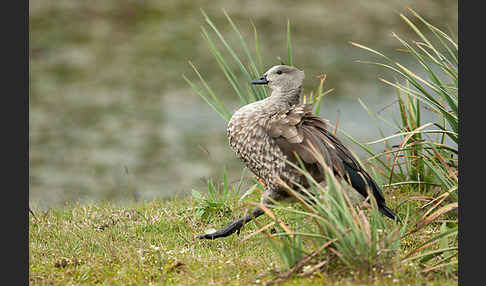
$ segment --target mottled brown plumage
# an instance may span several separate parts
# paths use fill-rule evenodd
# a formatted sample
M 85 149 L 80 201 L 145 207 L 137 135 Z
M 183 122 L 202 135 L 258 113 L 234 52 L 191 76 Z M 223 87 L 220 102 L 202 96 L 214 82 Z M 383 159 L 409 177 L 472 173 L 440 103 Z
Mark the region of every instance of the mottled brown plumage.
M 364 198 L 368 194 L 366 188 L 370 189 L 376 200 L 380 211 L 394 220 L 395 214 L 385 206 L 385 199 L 380 189 L 374 181 L 337 137 L 328 131 L 327 121 L 312 114 L 312 105 L 299 104 L 304 72 L 294 67 L 281 65 L 273 67 L 266 72 L 263 77 L 251 83 L 256 84 L 268 84 L 272 91 L 271 96 L 265 99 L 243 106 L 234 113 L 228 125 L 227 134 L 231 147 L 239 159 L 257 176 L 264 181 L 266 188 L 261 200 L 262 204 L 271 204 L 271 200 L 282 201 L 291 198 L 279 182 L 279 178 L 291 186 L 295 186 L 295 182 L 308 188 L 308 183 L 303 175 L 286 161 L 297 163 L 294 152 L 302 159 L 306 168 L 317 182 L 325 184 L 324 180 L 325 174 L 323 168 L 319 163 L 312 150 L 316 150 L 324 160 L 327 165 L 332 168 L 336 175 L 346 179 L 354 189 Z M 243 224 L 264 213 L 260 208 L 255 208 L 250 214 L 213 233 L 200 236 L 200 238 L 212 239 L 227 236 L 239 230 Z

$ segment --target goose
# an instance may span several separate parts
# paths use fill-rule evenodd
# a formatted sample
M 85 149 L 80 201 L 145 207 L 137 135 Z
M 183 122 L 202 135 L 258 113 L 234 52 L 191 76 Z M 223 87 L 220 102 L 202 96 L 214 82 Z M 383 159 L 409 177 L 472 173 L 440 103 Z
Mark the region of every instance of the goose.
M 240 108 L 232 115 L 227 128 L 227 135 L 230 147 L 251 172 L 263 181 L 266 188 L 261 198 L 261 205 L 271 205 L 273 201 L 293 201 L 291 197 L 279 180 L 283 180 L 289 187 L 297 187 L 296 183 L 308 188 L 309 184 L 305 176 L 287 161 L 299 165 L 295 152 L 302 161 L 306 169 L 317 182 L 325 186 L 325 172 L 313 150 L 317 150 L 320 156 L 339 178 L 345 179 L 356 193 L 363 198 L 368 197 L 368 191 L 375 198 L 379 212 L 395 221 L 397 217 L 393 211 L 387 207 L 383 192 L 374 180 L 363 168 L 352 154 L 334 134 L 328 130 L 328 124 L 326 120 L 312 113 L 312 105 L 300 103 L 300 96 L 303 91 L 302 84 L 305 77 L 304 71 L 292 66 L 282 65 L 272 66 L 262 77 L 251 82 L 255 85 L 267 85 L 271 90 L 271 95 L 266 98 L 246 105 Z M 260 207 L 255 207 L 249 214 L 233 221 L 223 228 L 211 233 L 200 235 L 199 239 L 214 239 L 228 236 L 239 231 L 244 224 L 265 213 Z

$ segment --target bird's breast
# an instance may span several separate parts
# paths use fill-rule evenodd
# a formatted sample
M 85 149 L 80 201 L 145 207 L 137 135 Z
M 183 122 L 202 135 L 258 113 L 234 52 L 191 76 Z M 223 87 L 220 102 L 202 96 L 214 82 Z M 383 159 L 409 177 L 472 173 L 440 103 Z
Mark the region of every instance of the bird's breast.
M 252 112 L 251 109 L 243 107 L 234 114 L 228 124 L 227 132 L 229 144 L 239 159 L 243 161 L 248 168 L 256 175 L 260 178 L 264 180 L 267 187 L 273 187 L 277 188 L 277 177 L 288 177 L 285 173 L 286 165 L 285 156 L 273 138 L 267 133 L 267 125 L 271 115 L 266 116 L 260 112 Z

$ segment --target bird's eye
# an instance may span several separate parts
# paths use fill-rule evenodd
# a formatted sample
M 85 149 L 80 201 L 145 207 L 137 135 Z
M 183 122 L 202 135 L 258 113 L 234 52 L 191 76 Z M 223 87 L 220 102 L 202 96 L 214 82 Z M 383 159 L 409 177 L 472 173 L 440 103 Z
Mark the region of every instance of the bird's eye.
M 282 75 L 282 71 L 280 70 L 279 69 L 276 73 L 280 75 L 281 73 Z

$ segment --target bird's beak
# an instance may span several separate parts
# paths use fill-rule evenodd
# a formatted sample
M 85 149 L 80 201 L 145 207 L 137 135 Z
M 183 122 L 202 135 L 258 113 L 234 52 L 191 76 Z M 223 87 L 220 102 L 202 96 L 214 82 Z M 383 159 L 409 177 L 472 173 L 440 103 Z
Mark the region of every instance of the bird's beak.
M 254 80 L 251 81 L 251 84 L 258 85 L 268 84 L 268 79 L 267 81 L 266 75 L 262 76 L 261 78 Z

